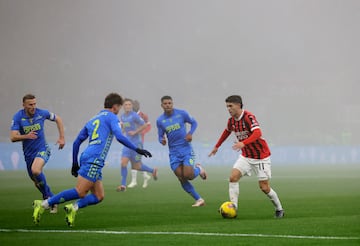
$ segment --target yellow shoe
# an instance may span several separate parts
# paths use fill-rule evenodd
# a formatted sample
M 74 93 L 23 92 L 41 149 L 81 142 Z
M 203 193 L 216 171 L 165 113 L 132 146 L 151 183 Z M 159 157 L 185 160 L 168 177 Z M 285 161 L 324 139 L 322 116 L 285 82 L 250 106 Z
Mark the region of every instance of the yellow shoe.
M 45 209 L 44 208 L 42 205 L 42 200 L 34 200 L 33 203 L 33 210 L 34 208 L 33 215 L 33 220 L 35 225 L 38 225 L 40 221 L 41 216 L 43 213 Z
M 66 212 L 65 219 L 69 227 L 73 227 L 75 220 L 76 212 L 75 208 L 73 204 L 68 204 L 64 206 L 65 214 Z

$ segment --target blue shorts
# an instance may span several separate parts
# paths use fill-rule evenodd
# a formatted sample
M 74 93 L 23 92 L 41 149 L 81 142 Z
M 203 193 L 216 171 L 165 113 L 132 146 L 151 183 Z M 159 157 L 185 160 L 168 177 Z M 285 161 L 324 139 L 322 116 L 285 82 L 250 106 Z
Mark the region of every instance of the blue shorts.
M 193 151 L 192 147 L 187 147 L 189 148 L 184 148 L 172 150 L 171 149 L 169 154 L 170 162 L 170 166 L 172 170 L 173 171 L 174 171 L 182 164 L 186 166 L 190 166 L 194 167 L 195 163 L 195 155 Z
M 35 158 L 41 158 L 43 159 L 45 164 L 47 163 L 51 155 L 51 150 L 49 146 L 47 144 L 44 149 L 39 150 L 35 155 L 29 156 L 25 156 L 25 160 L 27 167 L 28 174 L 31 178 L 32 176 L 31 168 L 33 163 L 33 162 Z
M 79 175 L 88 180 L 95 183 L 96 181 L 101 180 L 102 180 L 102 171 L 103 165 L 100 165 L 92 163 L 81 163 L 80 168 L 78 172 Z
M 142 157 L 143 156 L 139 154 L 135 151 L 126 147 L 125 146 L 122 150 L 122 157 L 124 157 L 128 158 L 131 162 L 136 163 L 141 161 Z M 138 148 L 142 148 L 142 144 L 141 143 L 136 145 Z

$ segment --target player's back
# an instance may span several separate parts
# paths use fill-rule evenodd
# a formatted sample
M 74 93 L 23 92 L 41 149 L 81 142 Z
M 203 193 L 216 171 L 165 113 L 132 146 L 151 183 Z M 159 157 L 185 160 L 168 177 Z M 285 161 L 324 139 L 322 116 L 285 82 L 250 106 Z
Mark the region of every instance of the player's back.
M 114 136 L 113 129 L 114 129 L 113 125 L 118 124 L 118 120 L 115 114 L 110 111 L 106 110 L 102 110 L 95 116 L 91 120 L 87 122 L 84 128 L 84 134 L 88 135 L 89 141 L 88 145 L 84 151 L 81 156 L 82 161 L 90 162 L 96 164 L 103 165 L 108 152 L 112 142 Z M 120 132 L 120 127 L 118 127 L 118 128 Z

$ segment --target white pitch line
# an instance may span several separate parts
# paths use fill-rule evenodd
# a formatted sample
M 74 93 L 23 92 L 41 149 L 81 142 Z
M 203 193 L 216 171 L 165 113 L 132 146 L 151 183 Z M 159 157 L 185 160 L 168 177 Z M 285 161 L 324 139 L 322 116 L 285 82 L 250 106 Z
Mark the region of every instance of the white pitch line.
M 96 230 L 39 230 L 17 229 L 1 229 L 0 227 L 0 232 L 11 232 L 34 233 L 76 233 L 99 234 L 111 234 L 116 235 L 133 234 L 156 235 L 182 235 L 201 236 L 205 236 L 228 237 L 256 237 L 277 238 L 281 238 L 304 239 L 309 239 L 332 240 L 359 240 L 360 237 L 353 237 L 331 236 L 312 236 L 290 235 L 281 235 L 259 234 L 246 234 L 236 233 L 232 234 L 228 233 L 218 233 L 196 232 L 165 232 L 167 231 L 161 232 L 162 231 L 157 232 L 125 231 L 108 231 L 102 230 L 104 231 Z

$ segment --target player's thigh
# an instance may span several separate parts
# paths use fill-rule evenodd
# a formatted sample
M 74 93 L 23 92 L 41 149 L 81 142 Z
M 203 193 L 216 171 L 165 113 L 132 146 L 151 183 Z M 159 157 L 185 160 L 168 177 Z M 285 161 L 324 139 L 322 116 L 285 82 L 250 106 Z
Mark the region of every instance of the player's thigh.
M 190 151 L 184 153 L 182 163 L 183 161 L 183 175 L 188 179 L 192 179 L 194 178 L 194 174 L 195 158 L 194 152 L 192 150 L 188 150 Z
M 271 161 L 270 157 L 267 158 L 259 160 L 254 160 L 252 159 L 250 160 L 251 164 L 252 171 L 255 173 L 259 181 L 266 181 L 270 179 L 271 179 Z
M 105 196 L 104 191 L 104 189 L 103 184 L 101 180 L 97 180 L 92 188 L 91 191 L 100 201 L 103 200 L 104 196 Z
M 31 170 L 32 174 L 36 176 L 40 174 L 42 171 L 45 164 L 45 160 L 43 158 L 39 157 L 35 157 L 31 166 Z
M 76 189 L 80 197 L 82 197 L 86 196 L 87 193 L 93 188 L 95 183 L 92 181 L 80 175 L 79 175 L 77 179 Z
M 250 164 L 247 160 L 246 158 L 241 155 L 240 155 L 234 164 L 230 176 L 230 182 L 235 182 L 239 180 L 242 176 L 251 176 L 251 168 Z

